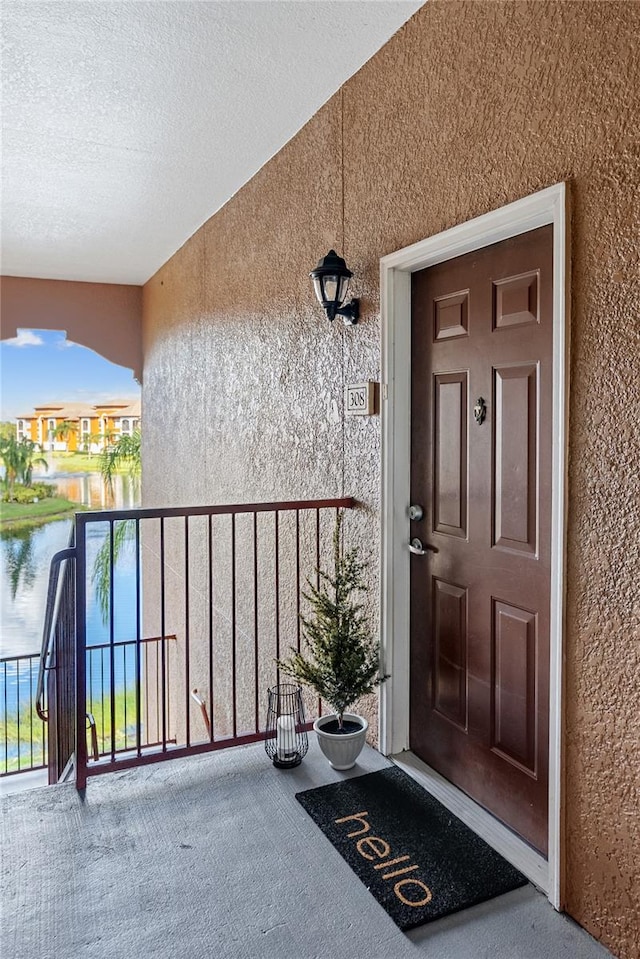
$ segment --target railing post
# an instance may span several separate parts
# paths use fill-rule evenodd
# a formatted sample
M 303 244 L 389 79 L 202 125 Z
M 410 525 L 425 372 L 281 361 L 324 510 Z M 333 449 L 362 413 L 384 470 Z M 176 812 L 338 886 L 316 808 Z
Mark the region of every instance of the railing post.
M 76 788 L 81 791 L 86 788 L 88 759 L 87 754 L 85 719 L 86 711 L 86 525 L 82 514 L 76 514 L 76 628 L 75 685 L 76 716 L 75 729 L 75 766 Z

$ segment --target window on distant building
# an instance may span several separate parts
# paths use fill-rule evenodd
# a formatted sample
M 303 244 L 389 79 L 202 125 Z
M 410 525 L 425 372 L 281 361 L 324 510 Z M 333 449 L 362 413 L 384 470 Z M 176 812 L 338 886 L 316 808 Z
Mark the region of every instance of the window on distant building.
M 131 435 L 132 430 L 131 426 L 131 422 L 128 418 L 121 419 L 121 433 L 124 435 Z
M 26 421 L 22 420 L 17 420 L 17 437 L 18 441 L 19 441 L 25 438 L 27 430 L 27 426 Z

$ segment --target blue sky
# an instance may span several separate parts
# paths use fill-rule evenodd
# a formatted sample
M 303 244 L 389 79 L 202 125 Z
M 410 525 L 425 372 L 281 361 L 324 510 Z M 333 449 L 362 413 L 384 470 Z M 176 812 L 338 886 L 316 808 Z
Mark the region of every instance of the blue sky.
M 116 398 L 140 398 L 140 388 L 133 378 L 132 370 L 113 364 L 89 349 L 67 341 L 64 333 L 57 331 L 18 330 L 18 336 L 0 342 L 0 419 L 4 421 L 32 412 L 34 406 L 58 400 L 93 403 Z

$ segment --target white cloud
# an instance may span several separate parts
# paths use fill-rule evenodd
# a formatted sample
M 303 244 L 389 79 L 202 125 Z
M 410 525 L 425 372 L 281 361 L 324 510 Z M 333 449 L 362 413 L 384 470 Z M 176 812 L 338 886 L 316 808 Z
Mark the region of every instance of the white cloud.
M 18 330 L 17 336 L 3 341 L 5 345 L 9 346 L 20 347 L 37 346 L 44 345 L 44 341 L 40 336 L 29 330 Z
M 57 340 L 55 344 L 58 349 L 65 349 L 78 346 L 79 345 L 65 338 L 60 338 L 62 339 Z

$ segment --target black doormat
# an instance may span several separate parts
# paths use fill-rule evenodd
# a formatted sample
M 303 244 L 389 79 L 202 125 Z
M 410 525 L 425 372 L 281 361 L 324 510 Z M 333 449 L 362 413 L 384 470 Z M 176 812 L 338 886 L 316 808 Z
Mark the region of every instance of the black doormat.
M 406 930 L 497 896 L 528 883 L 523 875 L 401 770 L 393 767 L 296 794 L 298 800 L 360 879 L 401 929 Z

